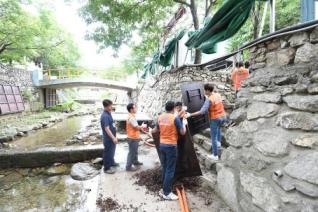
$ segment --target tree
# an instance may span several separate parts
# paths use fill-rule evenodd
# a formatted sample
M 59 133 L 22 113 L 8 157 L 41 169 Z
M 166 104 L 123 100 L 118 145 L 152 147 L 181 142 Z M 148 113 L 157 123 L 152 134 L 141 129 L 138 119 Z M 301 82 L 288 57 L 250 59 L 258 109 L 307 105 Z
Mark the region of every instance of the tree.
M 81 10 L 81 15 L 88 24 L 92 26 L 92 30 L 88 33 L 87 38 L 96 41 L 101 49 L 111 47 L 115 50 L 118 50 L 124 43 L 134 48 L 136 52 L 145 57 L 150 55 L 154 50 L 159 48 L 160 40 L 165 23 L 172 15 L 178 6 L 182 5 L 190 9 L 194 29 L 197 30 L 200 26 L 200 22 L 198 12 L 199 3 L 203 1 L 193 0 L 138 0 L 140 1 L 132 0 L 119 1 L 107 0 L 101 1 L 88 1 Z M 216 0 L 205 0 L 205 10 L 204 17 L 208 16 Z M 195 63 L 201 63 L 201 52 L 196 49 L 195 59 Z M 137 43 L 132 43 L 133 38 L 136 32 L 143 42 Z
M 22 62 L 25 58 L 38 64 L 42 63 L 46 68 L 53 67 L 74 65 L 79 58 L 79 52 L 71 36 L 64 31 L 56 22 L 55 18 L 49 10 L 43 9 L 38 10 L 38 15 L 33 15 L 23 9 L 19 0 L 0 0 L 0 61 L 10 63 L 13 61 Z

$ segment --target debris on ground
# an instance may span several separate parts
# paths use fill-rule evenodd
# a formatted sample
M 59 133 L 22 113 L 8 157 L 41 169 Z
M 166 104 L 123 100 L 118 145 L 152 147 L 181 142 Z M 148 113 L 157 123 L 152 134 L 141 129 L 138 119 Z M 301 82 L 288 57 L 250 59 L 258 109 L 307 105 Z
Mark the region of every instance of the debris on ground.
M 102 194 L 101 197 L 100 195 L 96 202 L 97 206 L 102 210 L 100 211 L 104 212 L 119 210 L 120 208 L 120 206 L 117 201 L 113 200 L 114 199 L 107 197 L 109 198 L 103 198 Z
M 157 195 L 158 191 L 162 188 L 162 181 L 161 168 L 159 167 L 155 167 L 157 168 L 150 169 L 136 173 L 133 177 L 137 179 L 135 183 L 133 184 L 136 184 L 140 186 L 145 186 L 150 193 L 156 193 Z M 199 177 L 190 177 L 186 178 L 178 179 L 175 183 L 175 185 L 180 185 L 182 184 L 184 188 L 193 192 L 197 192 L 200 187 L 201 183 L 201 181 Z

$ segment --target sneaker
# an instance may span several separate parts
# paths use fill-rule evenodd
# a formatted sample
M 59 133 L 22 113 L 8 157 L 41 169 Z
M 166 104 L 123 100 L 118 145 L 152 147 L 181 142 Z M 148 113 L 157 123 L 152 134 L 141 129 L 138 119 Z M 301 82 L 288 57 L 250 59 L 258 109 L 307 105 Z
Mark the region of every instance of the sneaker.
M 138 170 L 138 168 L 136 167 L 129 167 L 131 168 L 126 168 L 126 171 L 134 172 Z
M 163 198 L 166 200 L 178 200 L 178 196 L 177 196 L 171 192 L 171 193 L 167 195 L 163 195 Z
M 139 166 L 143 165 L 143 163 L 138 161 L 134 163 L 135 166 Z
M 104 173 L 109 174 L 114 174 L 116 172 L 115 169 L 111 168 L 107 170 L 104 170 Z
M 115 162 L 112 166 L 113 167 L 119 167 L 120 164 Z
M 217 161 L 219 160 L 218 156 L 215 156 L 212 154 L 207 157 L 212 160 Z

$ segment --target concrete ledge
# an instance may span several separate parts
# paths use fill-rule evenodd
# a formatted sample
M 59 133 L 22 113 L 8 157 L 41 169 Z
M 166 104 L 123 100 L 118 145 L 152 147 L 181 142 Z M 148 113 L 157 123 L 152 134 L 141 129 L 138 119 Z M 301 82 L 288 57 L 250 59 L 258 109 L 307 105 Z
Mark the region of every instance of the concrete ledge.
M 0 168 L 4 169 L 5 168 L 28 168 L 48 166 L 57 163 L 73 163 L 93 159 L 98 157 L 102 157 L 103 145 L 90 145 L 88 146 L 79 146 L 57 147 L 52 147 L 42 148 L 30 151 L 17 152 L 17 151 L 4 152 L 0 152 Z

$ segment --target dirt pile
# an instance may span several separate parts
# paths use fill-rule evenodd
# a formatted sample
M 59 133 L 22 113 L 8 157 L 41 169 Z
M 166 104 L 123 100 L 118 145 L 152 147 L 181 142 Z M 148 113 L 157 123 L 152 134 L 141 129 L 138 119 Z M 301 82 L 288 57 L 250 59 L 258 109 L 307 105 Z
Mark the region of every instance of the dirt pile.
M 136 184 L 140 186 L 145 186 L 150 193 L 158 193 L 158 192 L 162 187 L 162 180 L 161 169 L 160 167 L 156 167 L 156 168 L 143 171 L 137 173 L 133 176 L 136 180 L 137 181 L 133 184 Z M 201 181 L 199 177 L 188 177 L 190 178 L 185 178 L 179 179 L 173 184 L 176 186 L 183 185 L 186 190 L 189 190 L 193 192 L 197 192 L 200 187 L 201 183 Z
M 118 201 L 116 201 L 111 198 L 103 198 L 103 196 L 101 196 L 97 199 L 96 203 L 97 205 L 101 210 L 102 212 L 115 211 L 115 210 L 119 211 L 120 207 L 121 208 L 119 204 L 116 202 Z

